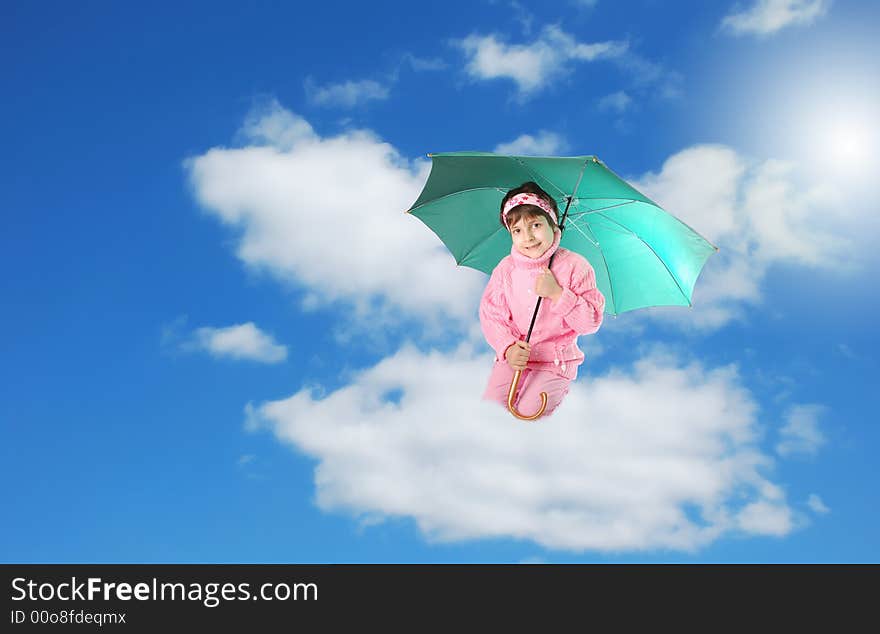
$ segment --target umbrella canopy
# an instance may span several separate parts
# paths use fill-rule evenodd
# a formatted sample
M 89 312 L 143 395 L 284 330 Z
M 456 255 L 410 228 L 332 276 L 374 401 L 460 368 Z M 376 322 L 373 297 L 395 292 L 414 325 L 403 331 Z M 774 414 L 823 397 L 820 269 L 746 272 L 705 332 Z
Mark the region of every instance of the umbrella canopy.
M 584 256 L 594 268 L 598 287 L 606 298 L 606 312 L 614 315 L 643 307 L 667 305 L 690 305 L 695 282 L 707 258 L 718 249 L 688 226 L 667 212 L 615 174 L 594 156 L 558 157 L 531 157 L 472 152 L 430 154 L 432 170 L 420 196 L 407 212 L 417 217 L 434 231 L 451 252 L 458 263 L 490 274 L 501 259 L 510 253 L 511 237 L 499 221 L 500 203 L 507 191 L 527 181 L 534 181 L 556 200 L 560 213 L 569 205 L 560 245 Z

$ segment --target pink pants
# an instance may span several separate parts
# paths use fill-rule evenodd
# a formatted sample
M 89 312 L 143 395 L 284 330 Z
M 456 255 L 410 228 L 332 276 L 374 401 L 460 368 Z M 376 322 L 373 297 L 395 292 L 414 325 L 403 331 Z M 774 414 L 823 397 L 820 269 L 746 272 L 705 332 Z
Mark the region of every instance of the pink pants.
M 541 403 L 540 392 L 547 392 L 547 404 L 543 417 L 549 416 L 557 407 L 568 392 L 570 380 L 549 371 L 535 370 L 527 368 L 523 372 L 520 380 L 515 407 L 523 415 L 531 415 L 538 411 Z M 499 361 L 494 364 L 483 399 L 499 402 L 506 408 L 508 393 L 514 372 L 506 361 Z

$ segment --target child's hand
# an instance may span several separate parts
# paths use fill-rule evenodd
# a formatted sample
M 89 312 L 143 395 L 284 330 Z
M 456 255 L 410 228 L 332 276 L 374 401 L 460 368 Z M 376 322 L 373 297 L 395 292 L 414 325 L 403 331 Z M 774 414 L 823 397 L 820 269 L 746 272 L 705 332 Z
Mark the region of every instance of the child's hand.
M 562 295 L 563 289 L 558 283 L 552 272 L 545 266 L 537 276 L 535 290 L 537 296 L 549 298 L 555 301 Z
M 510 366 L 514 370 L 524 370 L 530 354 L 530 344 L 523 341 L 517 341 L 506 350 L 505 354 L 505 358 Z

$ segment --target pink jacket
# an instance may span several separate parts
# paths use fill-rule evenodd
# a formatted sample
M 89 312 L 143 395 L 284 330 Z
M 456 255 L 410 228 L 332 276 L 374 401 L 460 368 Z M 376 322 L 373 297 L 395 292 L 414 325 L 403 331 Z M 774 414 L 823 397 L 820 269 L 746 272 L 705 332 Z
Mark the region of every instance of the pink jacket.
M 510 255 L 501 260 L 494 270 L 481 299 L 479 315 L 484 336 L 496 353 L 496 361 L 504 361 L 505 350 L 516 341 L 525 339 L 537 300 L 534 290 L 537 273 L 546 265 L 553 253 L 557 252 L 550 269 L 564 291 L 556 302 L 544 297 L 530 338 L 531 350 L 528 368 L 548 370 L 570 379 L 575 378 L 578 366 L 584 361 L 584 355 L 577 345 L 577 335 L 595 333 L 602 323 L 605 304 L 605 298 L 596 286 L 594 269 L 584 257 L 559 246 L 560 234 L 557 230 L 554 244 L 539 258 L 533 259 L 521 254 L 512 246 Z

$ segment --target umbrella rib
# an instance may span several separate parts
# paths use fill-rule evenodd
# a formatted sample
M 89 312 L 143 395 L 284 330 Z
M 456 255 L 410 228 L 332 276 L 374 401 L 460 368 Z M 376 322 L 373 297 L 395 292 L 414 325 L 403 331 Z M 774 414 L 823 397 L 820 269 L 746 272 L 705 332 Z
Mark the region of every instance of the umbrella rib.
M 595 209 L 589 209 L 585 211 L 582 211 L 580 215 L 587 215 L 593 213 L 615 208 L 635 203 L 636 202 L 641 202 L 634 199 L 628 199 L 623 202 L 608 206 Z M 581 198 L 577 200 L 597 200 L 597 198 Z
M 527 165 L 518 157 L 510 157 L 514 160 L 521 165 L 524 169 L 535 177 L 535 179 L 544 180 L 549 183 L 564 197 L 566 196 L 566 192 L 548 178 L 539 174 L 533 170 Z
M 482 186 L 459 190 L 458 190 L 424 202 L 407 210 L 406 213 L 410 213 L 426 205 L 435 203 L 436 202 L 452 196 L 465 193 L 482 190 L 496 190 L 504 194 L 505 190 L 496 186 Z
M 612 278 L 607 260 L 597 241 L 594 242 L 591 238 L 584 233 L 583 229 L 575 223 L 573 221 L 572 226 L 580 232 L 585 238 L 596 246 L 599 253 L 602 258 L 608 278 L 611 304 L 614 308 L 613 314 L 616 314 L 616 306 L 614 300 L 614 295 Z
M 692 302 L 682 288 L 675 274 L 671 271 L 666 263 L 648 243 L 635 232 L 602 213 L 599 213 L 600 216 L 619 226 L 626 232 L 634 236 L 646 246 L 663 265 L 676 284 L 681 294 L 688 301 L 688 306 L 692 306 Z M 610 281 L 610 274 L 609 276 L 609 283 Z
M 574 218 L 579 218 L 581 214 L 572 214 L 572 218 L 573 218 L 571 226 L 575 227 L 588 241 L 596 247 L 599 248 L 598 238 L 597 240 L 594 234 L 592 238 L 586 234 L 583 230 L 574 220 Z
M 720 250 L 719 247 L 704 237 L 689 225 L 676 216 L 668 212 L 659 205 L 649 199 L 645 200 L 633 199 L 620 199 L 627 201 L 618 204 L 587 211 L 580 213 L 584 215 L 629 204 L 640 202 L 648 204 L 669 215 L 682 225 L 711 245 L 716 252 Z M 577 200 L 598 200 L 598 197 L 584 197 Z
M 589 238 L 584 232 L 581 227 L 578 226 L 576 222 L 572 221 L 572 224 L 586 239 L 594 244 L 602 257 L 606 272 L 608 277 L 609 289 L 611 296 L 611 303 L 614 308 L 613 314 L 616 314 L 616 306 L 614 302 L 614 297 L 613 284 L 609 267 L 608 266 L 607 260 L 598 243 L 598 238 L 594 241 Z M 590 159 L 586 159 L 584 163 L 576 184 L 572 193 L 571 202 L 575 199 L 577 192 L 587 165 Z
M 462 255 L 460 262 L 458 264 L 464 263 L 471 254 L 479 247 L 484 244 L 502 230 L 502 227 L 499 226 L 494 232 L 485 238 L 484 238 L 472 246 L 466 253 Z
M 589 159 L 586 159 L 579 174 L 578 178 L 574 187 L 572 191 L 571 198 L 572 202 L 576 198 L 577 192 L 581 182 L 587 166 Z

